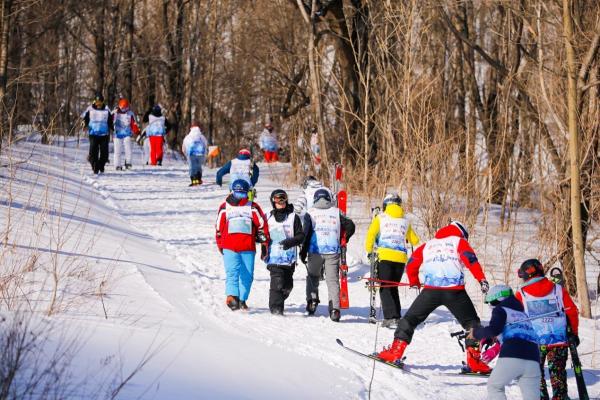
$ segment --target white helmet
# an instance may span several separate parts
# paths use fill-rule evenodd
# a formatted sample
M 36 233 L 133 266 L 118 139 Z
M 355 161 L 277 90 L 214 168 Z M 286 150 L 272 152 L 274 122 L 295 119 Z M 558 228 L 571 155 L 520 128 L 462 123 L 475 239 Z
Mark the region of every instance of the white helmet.
M 499 302 L 504 300 L 514 294 L 510 286 L 503 284 L 499 284 L 490 288 L 488 292 L 485 297 L 485 303 L 490 303 Z

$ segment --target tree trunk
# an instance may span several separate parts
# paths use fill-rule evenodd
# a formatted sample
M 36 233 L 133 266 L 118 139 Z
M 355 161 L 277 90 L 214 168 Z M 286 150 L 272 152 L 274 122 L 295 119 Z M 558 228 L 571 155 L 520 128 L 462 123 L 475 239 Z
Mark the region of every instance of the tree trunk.
M 584 247 L 582 230 L 579 158 L 579 140 L 577 112 L 577 86 L 575 54 L 572 44 L 573 34 L 573 25 L 571 13 L 571 1 L 563 0 L 563 21 L 565 45 L 567 58 L 567 76 L 568 90 L 567 94 L 568 108 L 569 149 L 570 167 L 570 211 L 572 229 L 573 253 L 576 273 L 577 289 L 581 315 L 587 318 L 591 318 L 591 311 L 584 260 Z
M 132 101 L 133 91 L 133 64 L 134 66 L 133 53 L 134 27 L 135 5 L 135 0 L 129 0 L 127 4 L 127 8 L 125 16 L 125 25 L 126 29 L 125 40 L 125 61 L 126 65 L 124 73 L 124 81 L 122 85 L 124 88 L 125 95 L 129 101 Z

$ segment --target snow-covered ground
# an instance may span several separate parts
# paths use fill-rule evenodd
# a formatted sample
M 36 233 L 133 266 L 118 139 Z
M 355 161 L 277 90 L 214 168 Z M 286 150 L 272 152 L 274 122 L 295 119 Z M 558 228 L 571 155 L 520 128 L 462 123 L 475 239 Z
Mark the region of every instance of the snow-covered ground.
M 134 170 L 118 172 L 109 164 L 104 175 L 94 176 L 86 162 L 87 145 L 45 146 L 31 142 L 13 146 L 10 153 L 14 166 L 0 169 L 0 224 L 2 228 L 2 264 L 24 262 L 35 252 L 37 265 L 52 273 L 54 266 L 68 265 L 67 271 L 59 275 L 59 301 L 52 319 L 67 323 L 83 341 L 74 361 L 74 370 L 93 389 L 95 372 L 112 359 L 125 378 L 149 353 L 153 355 L 124 388 L 118 398 L 173 399 L 222 398 L 329 398 L 426 399 L 485 398 L 485 378 L 454 376 L 465 356 L 449 332 L 461 329 L 446 309 L 438 309 L 417 331 L 405 355 L 413 371 L 425 376 L 425 380 L 356 356 L 339 348 L 334 339 L 341 338 L 347 345 L 369 353 L 391 342 L 394 331 L 368 324 L 368 293 L 359 277 L 368 273 L 363 249 L 364 237 L 370 219 L 365 204 L 359 199 L 350 199 L 349 215 L 357 224 L 357 235 L 349 242 L 349 284 L 351 308 L 343 311 L 340 324 L 329 321 L 326 306 L 321 305 L 315 317 L 305 316 L 305 266 L 297 265 L 293 292 L 286 303 L 285 317 L 272 316 L 268 309 L 269 274 L 261 260 L 257 260 L 249 312 L 232 312 L 224 305 L 224 268 L 213 238 L 216 210 L 228 192 L 214 184 L 215 170 L 206 170 L 202 187 L 189 187 L 186 163 L 169 156 L 162 167 L 141 166 L 141 151 L 135 146 Z M 502 279 L 507 262 L 514 271 L 526 253 L 536 247 L 532 236 L 534 216 L 521 212 L 517 232 L 501 234 L 478 227 L 472 235 L 472 243 L 493 281 Z M 592 399 L 600 395 L 600 359 L 596 319 L 582 321 L 580 350 Z M 288 179 L 289 164 L 261 165 L 257 202 L 267 211 L 271 208 L 267 197 L 273 189 L 283 186 L 294 200 L 301 191 Z M 38 272 L 29 276 L 25 286 L 41 311 L 46 311 L 51 301 L 51 273 Z M 484 319 L 490 315 L 475 283 L 471 278 L 467 287 Z M 417 295 L 411 289 L 401 289 L 404 310 Z M 577 398 L 575 381 L 570 373 L 570 396 Z M 509 398 L 520 398 L 516 385 L 509 388 Z M 324 283 L 320 288 L 321 299 L 327 298 Z M 86 398 L 83 389 L 70 397 Z M 593 303 L 594 314 L 598 316 L 598 301 Z M 417 231 L 424 237 L 424 231 L 416 221 Z M 590 278 L 597 276 L 597 269 L 591 268 Z M 507 248 L 515 249 L 516 254 L 507 254 Z M 6 153 L 0 161 L 7 165 Z M 87 301 L 77 300 L 80 293 Z

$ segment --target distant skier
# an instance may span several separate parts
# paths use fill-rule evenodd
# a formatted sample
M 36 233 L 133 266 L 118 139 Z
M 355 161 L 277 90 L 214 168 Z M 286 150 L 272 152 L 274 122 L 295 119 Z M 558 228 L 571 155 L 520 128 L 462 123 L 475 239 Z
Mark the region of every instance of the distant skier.
M 393 344 L 379 353 L 379 358 L 389 362 L 395 362 L 402 359 L 405 349 L 412 339 L 415 328 L 419 325 L 436 309 L 442 305 L 446 307 L 466 330 L 480 325 L 480 321 L 474 306 L 465 289 L 464 274 L 465 267 L 469 269 L 473 276 L 480 283 L 482 293 L 488 293 L 489 286 L 475 253 L 468 242 L 468 233 L 465 227 L 459 221 L 453 221 L 448 225 L 438 230 L 434 238 L 418 247 L 412 254 L 406 267 L 410 287 L 420 287 L 419 275 L 424 276 L 423 288 L 406 313 L 398 323 Z M 490 372 L 490 368 L 480 360 L 480 353 L 477 342 L 470 340 L 466 341 L 467 367 L 473 372 L 486 374 Z
M 288 195 L 283 189 L 276 189 L 271 194 L 270 198 L 273 208 L 268 217 L 268 225 L 271 242 L 268 248 L 268 256 L 265 260 L 270 274 L 269 308 L 272 314 L 283 315 L 285 301 L 293 289 L 293 275 L 297 261 L 297 247 L 303 244 L 305 238 L 300 219 L 294 212 L 292 205 L 288 203 Z
M 202 166 L 205 162 L 208 151 L 208 143 L 206 138 L 203 134 L 198 124 L 191 125 L 190 132 L 185 137 L 182 144 L 182 152 L 186 155 L 189 166 L 189 171 L 191 182 L 190 186 L 200 185 L 202 182 Z
M 92 105 L 87 107 L 82 116 L 89 135 L 89 141 L 90 145 L 89 150 L 88 160 L 93 170 L 94 174 L 104 173 L 105 165 L 108 161 L 110 133 L 114 128 L 112 116 L 108 107 L 105 105 L 102 93 L 96 92 Z
M 314 193 L 313 206 L 305 213 L 303 227 L 305 235 L 305 240 L 300 253 L 301 261 L 307 265 L 306 291 L 307 301 L 306 309 L 309 315 L 314 314 L 320 301 L 318 291 L 319 281 L 324 270 L 328 290 L 329 306 L 329 314 L 332 321 L 336 322 L 340 321 L 340 291 L 339 272 L 341 245 L 341 239 L 344 235 L 348 241 L 355 232 L 355 226 L 352 220 L 344 216 L 338 208 L 334 206 L 330 191 L 326 188 L 321 188 Z
M 162 165 L 163 157 L 163 148 L 165 141 L 165 137 L 171 128 L 170 121 L 163 115 L 163 111 L 160 105 L 156 104 L 144 114 L 143 122 L 148 124 L 145 129 L 145 135 L 148 137 L 150 150 L 149 160 L 151 165 Z
M 238 179 L 233 182 L 231 193 L 219 207 L 216 223 L 216 242 L 219 250 L 223 256 L 226 275 L 226 305 L 233 311 L 240 309 L 248 310 L 247 302 L 253 281 L 256 246 L 257 241 L 264 248 L 261 253 L 267 254 L 267 249 L 269 238 L 269 233 L 265 215 L 257 203 L 249 201 L 248 194 L 250 188 L 248 182 L 242 179 Z
M 238 153 L 237 157 L 229 161 L 216 172 L 216 183 L 221 187 L 223 183 L 223 177 L 228 174 L 232 175 L 229 182 L 233 182 L 238 179 L 242 179 L 249 183 L 251 189 L 256 185 L 259 175 L 259 168 L 252 160 L 251 152 L 247 149 L 241 149 Z
M 365 249 L 369 254 L 373 252 L 374 245 L 377 244 L 378 272 L 377 278 L 385 281 L 400 282 L 407 260 L 407 242 L 414 246 L 418 244 L 420 239 L 414 231 L 410 223 L 405 217 L 400 196 L 396 193 L 390 193 L 383 198 L 383 212 L 374 217 L 368 230 L 365 243 Z M 398 287 L 381 287 L 380 296 L 384 319 L 382 326 L 387 327 L 396 326 L 401 316 L 401 308 Z
M 545 400 L 549 398 L 544 372 L 544 367 L 547 358 L 553 395 L 551 399 L 556 400 L 568 399 L 568 387 L 566 368 L 568 356 L 568 325 L 570 325 L 572 334 L 577 344 L 579 344 L 578 331 L 579 320 L 577 307 L 565 288 L 560 285 L 554 283 L 545 277 L 543 266 L 538 259 L 528 259 L 522 263 L 518 271 L 518 275 L 524 283 L 516 294 L 516 298 L 523 303 L 525 311 L 530 317 L 555 311 L 556 315 L 533 319 L 532 324 L 539 337 L 540 351 L 540 368 L 542 372 L 540 383 L 541 400 Z
M 316 128 L 313 128 L 311 132 L 310 144 L 311 152 L 313 158 L 313 162 L 318 172 L 319 168 L 320 170 L 321 159 L 318 132 Z
M 118 103 L 118 107 L 113 112 L 113 119 L 115 135 L 114 140 L 114 162 L 116 170 L 123 170 L 123 166 L 127 169 L 131 168 L 132 157 L 131 140 L 132 135 L 138 135 L 140 130 L 136 122 L 135 114 L 130 110 L 129 101 L 125 98 L 121 98 Z M 124 148 L 125 155 L 124 166 L 122 162 L 122 148 Z
M 503 284 L 492 286 L 486 296 L 484 301 L 494 307 L 489 325 L 485 327 L 474 327 L 467 338 L 479 341 L 485 339 L 491 340 L 497 336 L 502 345 L 496 344 L 486 352 L 482 353 L 482 361 L 489 363 L 499 351 L 494 348 L 500 347 L 498 360 L 487 382 L 488 400 L 506 400 L 505 389 L 513 380 L 517 381 L 524 400 L 536 400 L 540 398 L 539 382 L 541 374 L 539 364 L 540 355 L 537 342 L 538 338 L 531 321 L 527 320 L 527 315 L 522 304 L 517 300 L 509 286 Z
M 316 191 L 323 188 L 329 191 L 329 189 L 324 187 L 322 183 L 313 176 L 309 174 L 304 180 L 302 184 L 303 192 L 301 196 L 299 196 L 294 204 L 294 211 L 303 219 L 306 212 L 309 209 L 313 206 L 314 195 Z
M 259 148 L 263 151 L 264 156 L 265 163 L 278 162 L 278 153 L 279 147 L 278 143 L 277 136 L 271 123 L 267 123 L 259 138 Z

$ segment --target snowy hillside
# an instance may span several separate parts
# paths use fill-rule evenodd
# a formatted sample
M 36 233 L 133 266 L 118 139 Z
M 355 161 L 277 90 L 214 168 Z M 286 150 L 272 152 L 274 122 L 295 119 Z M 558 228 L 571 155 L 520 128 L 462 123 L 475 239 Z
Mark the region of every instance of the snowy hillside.
M 70 265 L 74 273 L 65 273 L 58 286 L 57 310 L 49 320 L 57 321 L 81 339 L 80 349 L 74 357 L 73 372 L 86 384 L 68 397 L 83 398 L 96 387 L 95 372 L 109 361 L 126 377 L 149 353 L 153 355 L 117 396 L 124 399 L 197 399 L 201 398 L 296 399 L 427 399 L 486 398 L 485 378 L 454 375 L 465 356 L 449 333 L 461 329 L 446 309 L 438 309 L 417 331 L 407 351 L 407 365 L 426 380 L 356 356 L 339 348 L 334 339 L 340 338 L 350 346 L 368 353 L 392 342 L 393 331 L 366 323 L 369 309 L 368 293 L 359 277 L 368 273 L 363 247 L 369 216 L 361 199 L 350 199 L 349 215 L 357 224 L 357 232 L 349 247 L 350 310 L 343 310 L 340 324 L 331 322 L 322 304 L 314 317 L 305 316 L 305 266 L 299 264 L 294 275 L 294 290 L 286 303 L 285 317 L 272 316 L 268 310 L 269 274 L 261 260 L 256 263 L 254 283 L 248 302 L 250 312 L 231 312 L 225 305 L 225 272 L 213 238 L 216 210 L 228 192 L 214 184 L 215 170 L 206 170 L 202 187 L 188 187 L 187 164 L 169 156 L 162 167 L 141 166 L 141 153 L 136 145 L 132 171 L 118 172 L 109 164 L 105 174 L 94 177 L 86 161 L 87 144 L 66 143 L 66 147 L 29 142 L 13 146 L 1 164 L 12 164 L 0 170 L 0 227 L 12 226 L 1 246 L 3 263 L 18 263 L 37 253 L 37 265 L 44 265 L 43 271 L 29 275 L 25 287 L 35 300 L 40 316 L 52 305 L 52 293 L 44 286 L 52 275 L 52 266 Z M 477 227 L 472 242 L 492 283 L 502 280 L 507 257 L 514 270 L 525 256 L 504 253 L 513 232 L 501 235 Z M 580 351 L 591 398 L 600 398 L 600 366 L 598 300 L 593 303 L 595 320 L 582 320 Z M 269 192 L 283 186 L 294 200 L 301 191 L 288 180 L 289 164 L 261 165 L 257 202 L 266 210 L 270 210 Z M 484 319 L 490 316 L 475 283 L 469 276 L 468 289 Z M 528 239 L 534 216 L 523 212 L 515 236 Z M 403 310 L 407 309 L 417 293 L 401 288 Z M 524 254 L 536 244 L 522 239 L 517 249 Z M 569 392 L 574 399 L 578 394 L 570 371 Z M 508 398 L 520 398 L 517 386 L 510 387 Z M 422 239 L 427 238 L 415 216 L 411 216 Z M 85 292 L 87 301 L 77 301 L 76 293 Z M 321 297 L 326 298 L 326 285 L 320 284 Z M 590 278 L 597 276 L 597 269 L 590 269 Z

